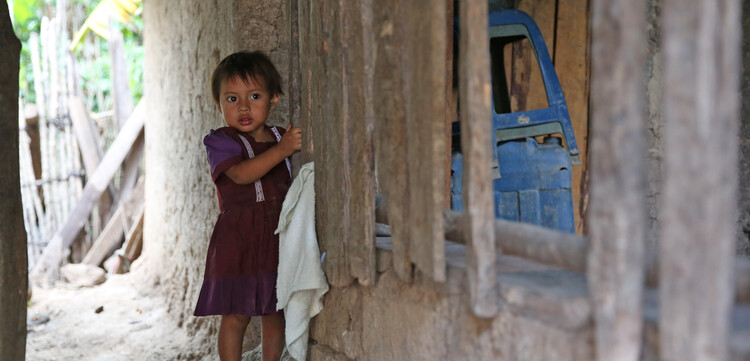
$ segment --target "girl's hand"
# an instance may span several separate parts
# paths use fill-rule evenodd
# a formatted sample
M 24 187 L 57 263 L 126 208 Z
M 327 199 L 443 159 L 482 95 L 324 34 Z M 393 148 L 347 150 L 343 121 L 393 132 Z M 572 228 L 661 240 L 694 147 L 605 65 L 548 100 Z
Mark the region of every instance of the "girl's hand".
M 301 128 L 292 128 L 291 124 L 288 124 L 286 131 L 279 142 L 278 145 L 283 153 L 285 154 L 285 157 L 291 156 L 295 152 L 301 149 Z

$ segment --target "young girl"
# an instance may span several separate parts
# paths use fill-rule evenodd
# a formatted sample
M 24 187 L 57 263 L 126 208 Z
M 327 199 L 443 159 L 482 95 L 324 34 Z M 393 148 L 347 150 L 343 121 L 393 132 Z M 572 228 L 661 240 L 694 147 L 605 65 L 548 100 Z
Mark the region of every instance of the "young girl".
M 210 240 L 203 283 L 194 316 L 222 315 L 218 341 L 220 360 L 240 360 L 244 332 L 252 316 L 261 316 L 263 360 L 279 360 L 284 344 L 284 315 L 276 310 L 276 285 L 279 250 L 278 235 L 274 235 L 283 201 L 291 182 L 288 157 L 301 148 L 301 129 L 289 126 L 285 129 L 265 125 L 269 113 L 278 103 L 282 94 L 279 74 L 267 56 L 259 52 L 239 52 L 231 55 L 222 60 L 213 73 L 211 83 L 213 98 L 227 125 L 211 132 L 204 139 L 212 177 L 217 189 L 220 213 Z

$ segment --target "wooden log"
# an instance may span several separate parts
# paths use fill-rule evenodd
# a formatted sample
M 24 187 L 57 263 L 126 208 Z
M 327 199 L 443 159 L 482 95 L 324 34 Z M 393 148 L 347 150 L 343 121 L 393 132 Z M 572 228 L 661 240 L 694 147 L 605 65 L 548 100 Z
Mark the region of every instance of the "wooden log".
M 379 100 L 379 106 L 375 107 L 375 135 L 378 181 L 385 198 L 393 234 L 393 267 L 400 279 L 406 282 L 412 282 L 412 266 L 409 246 L 409 222 L 407 216 L 410 212 L 408 178 L 409 170 L 407 166 L 407 144 L 410 139 L 407 133 L 405 101 L 405 70 L 403 66 L 405 39 L 404 18 L 406 2 L 395 0 L 388 0 L 373 7 L 374 22 L 373 31 L 376 38 L 376 57 L 373 89 Z
M 372 4 L 364 1 L 341 1 L 341 5 L 344 72 L 343 83 L 344 100 L 343 119 L 346 123 L 343 136 L 348 139 L 348 157 L 343 160 L 349 173 L 345 175 L 344 186 L 349 188 L 349 222 L 348 239 L 344 240 L 351 276 L 358 278 L 360 284 L 371 285 L 375 283 L 376 275 L 375 240 L 374 234 L 375 220 L 374 208 L 375 200 L 373 132 L 374 126 L 374 104 L 372 86 L 372 76 L 374 44 L 374 38 L 372 34 Z
M 437 282 L 445 282 L 446 274 L 442 210 L 446 202 L 445 179 L 441 175 L 446 173 L 446 158 L 448 146 L 445 141 L 446 122 L 441 120 L 445 117 L 446 107 L 449 101 L 446 97 L 446 67 L 445 55 L 447 51 L 446 26 L 446 17 L 447 1 L 416 0 L 407 2 L 405 12 L 408 20 L 406 24 L 406 54 L 405 61 L 407 65 L 407 133 L 411 135 L 407 143 L 408 185 L 409 193 L 406 199 L 409 203 L 409 254 L 415 266 L 429 278 Z M 489 118 L 483 119 L 486 125 Z
M 645 196 L 645 108 L 642 77 L 644 73 L 646 43 L 644 0 L 599 0 L 592 3 L 592 87 L 591 100 L 592 108 L 589 169 L 590 173 L 590 196 L 588 222 L 591 240 L 587 273 L 593 308 L 596 360 L 603 361 L 638 360 L 641 348 L 643 278 L 646 215 Z
M 589 109 L 589 47 L 590 43 L 588 6 L 589 0 L 567 0 L 557 2 L 556 29 L 557 34 L 565 34 L 555 38 L 554 49 L 554 63 L 565 98 L 569 113 L 572 126 L 580 153 L 582 165 L 572 167 L 572 195 L 574 206 L 575 229 L 578 234 L 582 234 L 584 229 L 583 207 L 589 195 L 582 188 L 584 184 L 583 175 L 587 166 L 587 149 Z
M 487 28 L 488 24 L 487 1 L 469 2 L 465 1 L 460 4 L 460 22 L 461 26 L 459 68 L 461 115 L 461 140 L 464 163 L 463 177 L 464 181 L 463 188 L 466 225 L 464 231 L 467 247 L 467 268 L 470 284 L 470 295 L 473 312 L 479 317 L 492 317 L 497 313 L 498 295 L 495 288 L 494 265 L 496 256 L 495 235 L 492 231 L 494 215 L 494 197 L 490 167 L 492 146 L 491 137 L 491 114 L 489 61 Z
M 737 164 L 738 144 L 740 49 L 740 0 L 701 0 L 681 1 L 667 0 L 662 3 L 664 67 L 664 177 L 661 219 L 659 348 L 662 361 L 727 360 L 729 356 L 728 346 L 733 288 L 732 277 L 738 186 Z
M 141 132 L 145 121 L 141 102 L 125 126 L 119 133 L 102 160 L 101 164 L 89 179 L 83 191 L 83 195 L 65 222 L 57 231 L 45 249 L 42 255 L 32 269 L 31 275 L 35 277 L 45 277 L 49 280 L 56 280 L 59 276 L 59 267 L 62 260 L 63 250 L 70 246 L 83 225 L 91 210 L 109 183 L 136 139 Z

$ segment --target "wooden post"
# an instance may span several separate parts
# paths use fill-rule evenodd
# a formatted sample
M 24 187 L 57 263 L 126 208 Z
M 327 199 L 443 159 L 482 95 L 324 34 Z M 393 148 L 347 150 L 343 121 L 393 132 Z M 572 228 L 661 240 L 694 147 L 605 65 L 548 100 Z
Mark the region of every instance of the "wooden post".
M 463 180 L 463 189 L 466 221 L 465 236 L 467 243 L 467 268 L 470 285 L 470 293 L 472 308 L 475 314 L 481 317 L 491 317 L 497 313 L 497 291 L 495 287 L 495 264 L 496 252 L 492 224 L 494 217 L 494 197 L 490 167 L 492 150 L 491 133 L 490 71 L 488 47 L 488 5 L 486 1 L 461 1 L 460 6 L 460 24 L 461 28 L 459 48 L 460 53 L 459 64 L 461 123 L 461 140 L 464 163 Z
M 661 211 L 660 313 L 659 342 L 662 361 L 728 360 L 730 312 L 733 299 L 732 275 L 735 232 L 738 179 L 737 173 L 740 59 L 740 0 L 695 0 L 683 1 L 665 0 L 662 4 L 664 64 L 664 187 Z
M 415 265 L 429 278 L 440 283 L 446 280 L 445 253 L 442 213 L 446 203 L 445 182 L 447 146 L 445 141 L 446 123 L 440 120 L 444 119 L 446 105 L 449 101 L 446 97 L 446 75 L 447 68 L 445 58 L 448 43 L 445 36 L 447 0 L 414 0 L 405 3 L 406 19 L 406 56 L 404 60 L 407 65 L 407 134 L 411 135 L 407 142 L 408 185 L 409 193 L 407 199 L 409 203 L 409 254 Z M 487 124 L 489 117 L 484 119 Z
M 359 279 L 362 285 L 373 285 L 376 279 L 375 239 L 374 235 L 375 219 L 374 209 L 376 192 L 375 183 L 373 138 L 374 122 L 373 108 L 376 103 L 372 97 L 372 64 L 367 63 L 373 61 L 374 39 L 372 35 L 372 5 L 370 1 L 357 0 L 355 1 L 345 0 L 340 2 L 341 6 L 344 73 L 343 81 L 344 91 L 344 113 L 341 120 L 345 122 L 347 131 L 342 136 L 347 139 L 350 156 L 342 161 L 348 164 L 343 186 L 349 189 L 349 237 L 345 240 L 346 250 L 351 275 Z
M 25 359 L 27 299 L 27 256 L 26 233 L 24 228 L 19 179 L 18 95 L 19 59 L 22 45 L 13 32 L 7 2 L 3 1 L 0 5 L 0 50 L 4 56 L 0 60 L 0 131 L 7 137 L 0 144 L 0 168 L 2 172 L 0 176 L 0 223 L 0 282 L 0 334 L 0 354 L 5 361 L 20 361 Z
M 638 361 L 641 347 L 644 242 L 646 218 L 645 197 L 645 149 L 644 92 L 643 79 L 646 49 L 644 0 L 595 0 L 592 4 L 592 85 L 591 100 L 592 108 L 590 150 L 590 206 L 588 219 L 591 241 L 587 273 L 594 311 L 596 359 L 600 361 Z
M 403 68 L 405 33 L 404 25 L 406 19 L 403 18 L 407 2 L 396 0 L 386 0 L 373 7 L 374 19 L 373 33 L 376 40 L 376 57 L 373 89 L 379 100 L 374 112 L 375 116 L 375 144 L 379 183 L 385 200 L 392 229 L 393 257 L 393 266 L 400 279 L 407 282 L 412 281 L 412 266 L 409 245 L 409 223 L 407 218 L 410 213 L 408 198 L 409 192 L 407 158 L 407 143 L 411 140 L 407 133 L 405 100 L 407 95 L 405 91 L 405 72 Z

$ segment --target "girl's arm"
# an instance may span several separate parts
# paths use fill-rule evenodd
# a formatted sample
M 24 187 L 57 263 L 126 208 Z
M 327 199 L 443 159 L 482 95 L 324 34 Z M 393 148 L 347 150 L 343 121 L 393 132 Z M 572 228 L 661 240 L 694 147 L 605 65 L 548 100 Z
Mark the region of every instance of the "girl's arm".
M 245 160 L 230 167 L 224 173 L 233 181 L 238 184 L 249 184 L 254 182 L 261 178 L 266 174 L 274 167 L 285 159 L 301 148 L 301 128 L 292 128 L 290 124 L 282 137 L 281 141 L 263 153 L 253 158 Z

